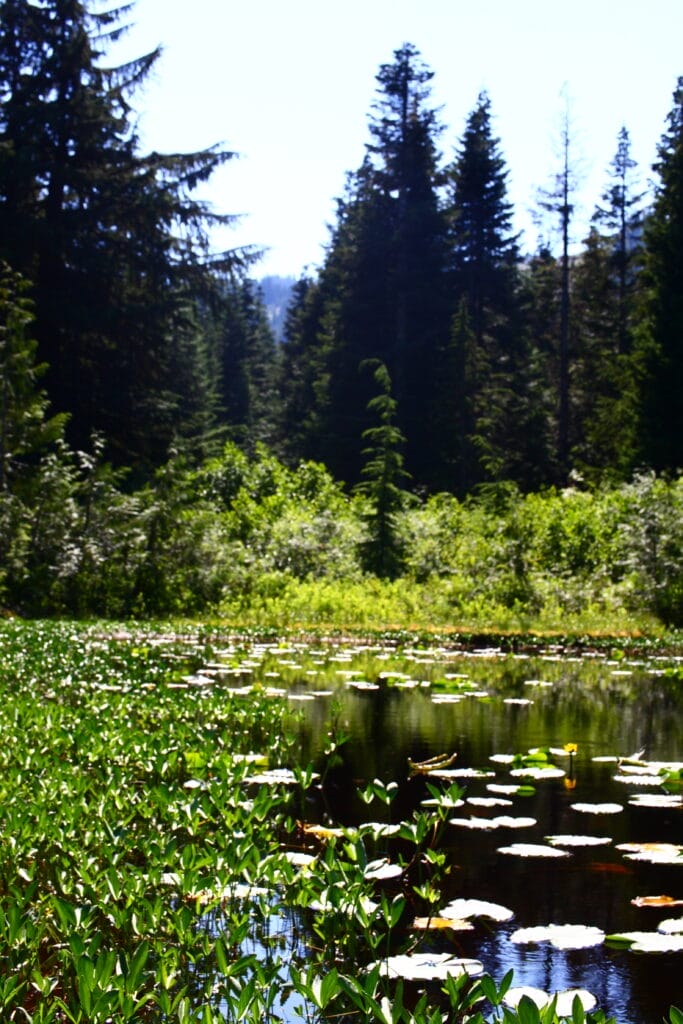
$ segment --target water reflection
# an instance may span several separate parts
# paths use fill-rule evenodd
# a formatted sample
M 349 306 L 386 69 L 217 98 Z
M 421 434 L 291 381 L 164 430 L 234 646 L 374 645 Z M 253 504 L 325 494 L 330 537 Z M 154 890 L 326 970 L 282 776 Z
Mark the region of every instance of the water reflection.
M 360 649 L 351 660 L 331 662 L 329 652 L 317 651 L 317 667 L 332 695 L 304 705 L 299 730 L 303 753 L 320 766 L 332 712 L 350 739 L 339 748 L 339 763 L 326 774 L 324 802 L 331 819 L 354 825 L 370 816 L 355 790 L 376 777 L 400 782 L 399 795 L 391 808 L 373 806 L 371 816 L 387 821 L 407 818 L 427 794 L 425 777 L 408 778 L 407 759 L 423 760 L 442 752 L 458 751 L 457 767 L 491 770 L 495 778 L 462 779 L 467 796 L 490 797 L 489 784 L 512 783 L 508 767 L 490 760 L 493 755 L 522 753 L 534 747 L 578 745 L 570 777 L 537 781 L 534 795 L 514 798 L 514 807 L 494 810 L 471 804 L 456 814 L 489 817 L 502 813 L 536 818 L 536 825 L 521 832 L 505 827 L 484 831 L 450 827 L 446 837 L 451 874 L 446 898 L 462 896 L 499 902 L 514 909 L 515 917 L 509 925 L 476 924 L 475 931 L 458 936 L 458 953 L 482 959 L 488 971 L 499 978 L 512 966 L 516 983 L 552 990 L 584 986 L 597 996 L 602 1007 L 624 1024 L 656 1024 L 674 1003 L 681 1004 L 681 955 L 640 956 L 605 946 L 566 952 L 549 946 L 516 946 L 508 940 L 514 928 L 550 923 L 595 925 L 607 933 L 653 929 L 671 911 L 636 908 L 630 903 L 635 896 L 662 893 L 683 896 L 683 864 L 657 865 L 628 861 L 616 847 L 623 842 L 683 842 L 683 813 L 679 807 L 657 808 L 631 805 L 628 799 L 646 790 L 636 782 L 616 782 L 617 764 L 594 757 L 627 756 L 644 748 L 648 760 L 683 761 L 683 689 L 677 680 L 662 675 L 662 663 L 611 661 L 605 658 L 522 657 L 495 652 L 426 654 Z M 498 850 L 514 842 L 543 843 L 546 836 L 580 833 L 611 838 L 609 845 L 571 848 L 568 857 L 550 861 L 508 856 Z M 321 676 L 308 675 L 304 657 L 288 682 L 299 692 L 320 685 Z M 574 805 L 616 803 L 623 809 L 611 815 L 582 813 Z M 466 676 L 472 691 L 463 690 L 457 701 L 437 702 L 434 695 L 445 689 L 467 685 Z M 379 689 L 355 689 L 350 680 L 379 683 Z

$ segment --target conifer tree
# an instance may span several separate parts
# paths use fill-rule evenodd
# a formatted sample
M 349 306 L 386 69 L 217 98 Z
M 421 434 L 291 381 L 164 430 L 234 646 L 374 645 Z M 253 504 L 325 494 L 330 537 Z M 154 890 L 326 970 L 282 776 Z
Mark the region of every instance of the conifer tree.
M 95 13 L 84 0 L 47 0 L 39 6 L 27 0 L 3 0 L 0 18 L 0 254 L 32 282 L 40 360 L 48 364 L 46 386 L 55 410 L 70 412 L 69 436 L 76 445 L 84 445 L 95 427 L 108 436 L 111 453 L 120 461 L 159 462 L 178 426 L 176 327 L 206 271 L 208 207 L 191 196 L 196 186 L 232 155 L 217 148 L 184 155 L 140 154 L 131 106 L 133 95 L 160 57 L 158 49 L 121 67 L 106 69 L 103 63 L 107 46 L 120 35 L 130 5 Z M 193 358 L 185 337 L 181 339 L 182 358 Z
M 368 410 L 377 421 L 363 432 L 363 440 L 367 446 L 362 451 L 366 459 L 362 471 L 364 479 L 357 489 L 369 499 L 369 509 L 366 519 L 368 534 L 362 551 L 365 568 L 383 578 L 394 578 L 399 574 L 402 564 L 402 547 L 397 528 L 397 514 L 405 503 L 405 493 L 401 485 L 407 477 L 401 448 L 405 440 L 395 422 L 397 404 L 392 395 L 392 382 L 386 366 L 377 360 L 370 360 L 361 365 L 361 370 L 374 369 L 373 377 L 378 390 L 368 404 Z
M 367 406 L 372 395 L 367 382 L 359 382 L 358 365 L 367 358 L 377 358 L 385 364 L 394 384 L 400 428 L 406 439 L 406 461 L 415 480 L 428 485 L 433 482 L 434 440 L 431 412 L 438 376 L 438 355 L 448 336 L 448 315 L 443 284 L 446 261 L 445 227 L 438 200 L 436 139 L 440 131 L 434 110 L 428 106 L 430 73 L 413 46 L 406 44 L 394 53 L 394 62 L 382 66 L 378 75 L 378 93 L 370 124 L 371 141 L 361 168 L 349 178 L 318 284 L 322 301 L 315 341 L 322 363 L 316 389 L 317 413 L 315 417 L 324 461 L 335 475 L 351 483 L 358 481 L 362 464 L 360 437 L 369 424 Z
M 674 471 L 683 468 L 683 296 L 683 76 L 678 79 L 666 132 L 661 139 L 654 169 L 658 175 L 652 212 L 646 221 L 644 263 L 646 295 L 645 317 L 640 329 L 638 357 L 644 370 L 641 405 L 641 438 L 643 458 L 653 469 Z
M 38 382 L 46 367 L 35 363 L 37 344 L 31 335 L 33 312 L 31 304 L 27 297 L 28 283 L 5 264 L 0 264 L 0 494 L 5 492 L 26 467 L 26 461 L 40 454 L 48 444 L 60 437 L 64 426 L 63 418 L 47 416 L 47 399 Z
M 450 193 L 448 203 L 454 308 L 459 318 L 465 308 L 468 320 L 468 333 L 457 332 L 457 337 L 471 339 L 476 354 L 468 359 L 462 353 L 459 362 L 470 367 L 463 403 L 467 410 L 458 419 L 466 435 L 454 440 L 462 458 L 458 474 L 460 490 L 467 490 L 481 480 L 507 472 L 506 448 L 518 423 L 519 408 L 511 421 L 512 407 L 504 396 L 521 387 L 516 377 L 522 365 L 523 336 L 519 316 L 519 263 L 518 238 L 512 227 L 513 208 L 507 197 L 507 171 L 498 140 L 493 133 L 490 98 L 483 91 L 468 119 L 455 160 L 448 170 L 447 179 Z

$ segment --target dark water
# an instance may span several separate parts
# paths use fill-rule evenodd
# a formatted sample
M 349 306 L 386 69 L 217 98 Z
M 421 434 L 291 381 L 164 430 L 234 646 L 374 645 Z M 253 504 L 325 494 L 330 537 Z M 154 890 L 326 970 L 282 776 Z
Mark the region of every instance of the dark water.
M 535 795 L 510 797 L 513 806 L 490 809 L 468 805 L 453 812 L 454 817 L 510 815 L 536 818 L 533 828 L 480 831 L 448 824 L 444 841 L 450 869 L 446 898 L 465 897 L 498 902 L 515 911 L 512 921 L 501 925 L 478 919 L 472 932 L 458 934 L 455 953 L 481 959 L 487 972 L 499 979 L 513 967 L 516 985 L 530 985 L 550 991 L 581 986 L 596 995 L 600 1007 L 623 1024 L 656 1024 L 674 1003 L 683 1008 L 683 953 L 638 954 L 604 945 L 573 951 L 558 950 L 548 944 L 516 945 L 508 937 L 517 928 L 554 923 L 597 926 L 607 934 L 633 930 L 654 931 L 662 918 L 683 917 L 683 908 L 637 908 L 630 903 L 635 897 L 664 894 L 683 899 L 683 863 L 659 865 L 628 860 L 616 844 L 639 842 L 683 843 L 683 809 L 635 806 L 628 801 L 641 794 L 664 793 L 663 787 L 614 781 L 619 765 L 594 758 L 627 756 L 644 748 L 644 758 L 655 761 L 683 761 L 683 683 L 666 672 L 676 664 L 669 660 L 612 661 L 605 657 L 568 658 L 554 653 L 531 658 L 488 652 L 469 654 L 414 652 L 406 659 L 379 651 L 379 661 L 363 651 L 337 669 L 318 651 L 317 665 L 333 695 L 302 703 L 301 741 L 311 758 L 321 766 L 320 749 L 333 721 L 351 737 L 339 750 L 343 762 L 326 776 L 325 797 L 330 817 L 349 825 L 368 820 L 399 821 L 410 815 L 427 793 L 424 777 L 409 778 L 406 759 L 422 760 L 442 752 L 458 752 L 454 768 L 487 770 L 495 777 L 454 779 L 465 788 L 465 797 L 496 796 L 486 786 L 513 783 L 508 767 L 490 757 L 576 742 L 578 749 L 572 760 L 556 758 L 566 777 L 535 782 Z M 544 843 L 545 835 L 576 834 L 611 837 L 611 844 L 569 849 L 571 856 L 550 860 L 506 855 L 498 850 L 513 843 Z M 389 809 L 375 801 L 369 809 L 356 798 L 356 788 L 375 778 L 399 782 L 399 795 Z M 467 675 L 479 695 L 466 695 L 457 703 L 437 703 L 438 683 L 447 675 Z M 303 694 L 321 686 L 321 677 L 290 668 L 293 689 Z M 571 807 L 577 803 L 619 803 L 623 809 L 617 814 L 583 814 Z M 376 690 L 355 690 L 341 674 L 359 666 L 357 678 L 380 685 Z M 379 675 L 402 670 L 408 688 L 399 688 Z M 527 704 L 505 703 L 505 698 L 532 701 Z

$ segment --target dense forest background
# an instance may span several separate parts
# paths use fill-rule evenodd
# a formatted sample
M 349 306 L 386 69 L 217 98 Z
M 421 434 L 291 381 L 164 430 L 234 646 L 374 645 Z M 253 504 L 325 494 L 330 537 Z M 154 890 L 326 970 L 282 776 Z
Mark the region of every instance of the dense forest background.
M 681 501 L 677 474 L 683 464 L 683 77 L 677 81 L 648 190 L 630 154 L 628 126 L 621 128 L 588 233 L 578 250 L 571 248 L 576 177 L 571 118 L 563 113 L 558 162 L 538 197 L 538 245 L 523 252 L 506 189 L 508 174 L 488 95 L 480 93 L 450 164 L 438 149 L 446 129 L 429 99 L 432 73 L 408 42 L 378 71 L 365 158 L 347 177 L 321 267 L 285 293 L 255 280 L 258 254 L 254 250 L 211 251 L 211 227 L 231 220 L 196 198 L 197 187 L 235 154 L 216 148 L 185 154 L 142 153 L 136 130 L 134 95 L 154 68 L 159 50 L 118 68 L 106 65 L 107 49 L 125 29 L 129 6 L 98 13 L 83 0 L 1 0 L 0 22 L 0 599 L 17 609 L 120 613 L 214 606 L 249 573 L 234 578 L 235 544 L 258 549 L 247 525 L 224 527 L 247 483 L 253 501 L 283 489 L 282 502 L 312 502 L 315 539 L 306 555 L 303 524 L 277 571 L 306 577 L 349 562 L 333 543 L 354 549 L 354 570 L 392 579 L 407 569 L 408 516 L 446 502 L 482 501 L 501 516 L 535 492 L 620 488 L 667 487 L 665 505 Z M 669 531 L 656 557 L 653 608 L 677 622 L 682 573 Z M 193 551 L 224 566 L 209 588 L 186 576 L 173 597 L 172 575 Z M 171 532 L 192 521 L 187 536 L 170 543 Z

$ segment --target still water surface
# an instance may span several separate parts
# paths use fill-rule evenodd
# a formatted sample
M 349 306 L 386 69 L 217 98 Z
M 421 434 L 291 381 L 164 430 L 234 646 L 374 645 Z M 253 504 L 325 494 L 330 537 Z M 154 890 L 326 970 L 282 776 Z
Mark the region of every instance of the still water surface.
M 518 928 L 552 923 L 596 926 L 607 933 L 656 929 L 661 919 L 683 916 L 683 908 L 638 908 L 630 902 L 637 897 L 664 894 L 683 899 L 683 862 L 658 865 L 630 860 L 616 845 L 636 842 L 683 843 L 683 807 L 638 806 L 639 795 L 665 792 L 661 785 L 614 780 L 621 772 L 615 759 L 639 753 L 649 761 L 683 762 L 683 690 L 675 659 L 614 660 L 602 655 L 571 657 L 552 650 L 540 656 L 512 655 L 493 650 L 475 652 L 356 650 L 342 656 L 325 647 L 310 654 L 302 652 L 281 670 L 294 699 L 318 693 L 323 678 L 327 689 L 314 700 L 302 700 L 301 738 L 304 754 L 322 768 L 321 749 L 332 719 L 349 737 L 339 750 L 342 761 L 326 778 L 325 805 L 330 818 L 351 826 L 371 818 L 397 822 L 409 816 L 427 794 L 425 776 L 409 777 L 408 759 L 423 760 L 443 752 L 458 752 L 453 769 L 466 772 L 440 781 L 444 787 L 454 780 L 464 787 L 464 799 L 495 796 L 489 787 L 519 782 L 497 756 L 576 743 L 576 755 L 554 758 L 566 775 L 536 782 L 533 796 L 511 796 L 512 805 L 491 809 L 469 802 L 454 812 L 453 818 L 492 817 L 502 814 L 535 818 L 532 827 L 485 830 L 449 823 L 445 840 L 450 870 L 446 899 L 462 897 L 493 901 L 511 908 L 515 915 L 507 925 L 477 920 L 474 931 L 457 934 L 457 949 L 443 941 L 449 952 L 482 960 L 486 971 L 499 980 L 512 967 L 516 985 L 530 985 L 551 991 L 582 986 L 596 995 L 600 1007 L 623 1024 L 655 1024 L 663 1019 L 672 1003 L 683 1007 L 683 953 L 639 954 L 602 945 L 582 950 L 559 950 L 547 944 L 515 945 L 509 935 Z M 550 860 L 509 855 L 499 849 L 516 842 L 544 844 L 546 835 L 597 835 L 612 840 L 606 845 L 570 848 L 569 856 Z M 390 808 L 365 807 L 355 792 L 373 778 L 399 782 L 399 795 Z M 575 804 L 619 804 L 619 813 L 599 814 L 577 811 Z M 460 699 L 443 701 L 443 691 L 464 688 Z M 487 774 L 467 778 L 472 768 Z

